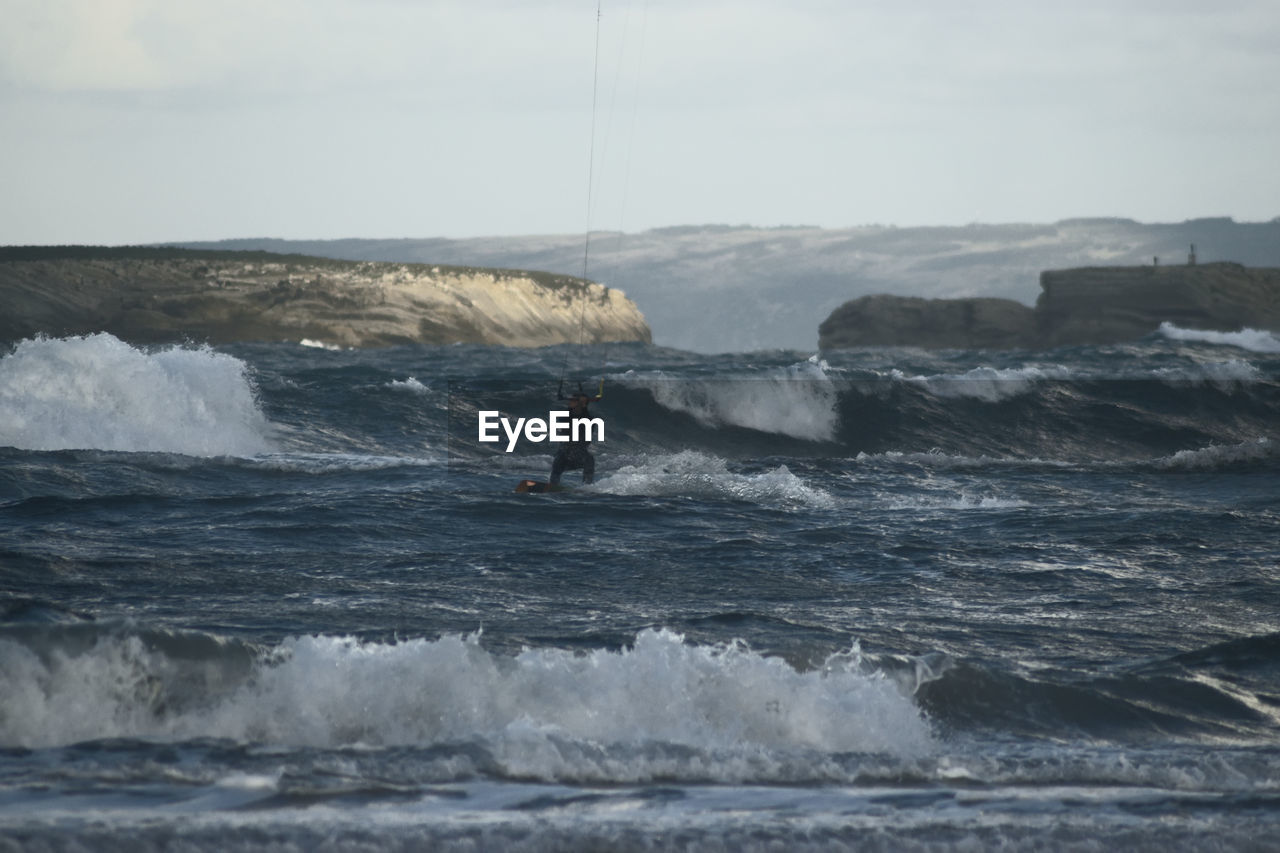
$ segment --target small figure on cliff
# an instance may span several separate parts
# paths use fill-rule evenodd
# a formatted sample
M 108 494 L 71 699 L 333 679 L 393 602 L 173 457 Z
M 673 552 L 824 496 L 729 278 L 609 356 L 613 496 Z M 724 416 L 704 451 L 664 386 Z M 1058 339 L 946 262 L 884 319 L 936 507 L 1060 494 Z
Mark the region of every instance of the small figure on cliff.
M 551 485 L 558 485 L 564 470 L 583 470 L 582 483 L 587 484 L 593 483 L 595 463 L 594 457 L 590 450 L 590 429 L 580 430 L 579 440 L 563 443 L 554 458 L 549 481 Z M 591 397 L 581 391 L 568 397 L 571 422 L 590 418 L 588 409 L 589 403 L 601 400 L 600 396 Z M 566 399 L 559 395 L 557 399 Z

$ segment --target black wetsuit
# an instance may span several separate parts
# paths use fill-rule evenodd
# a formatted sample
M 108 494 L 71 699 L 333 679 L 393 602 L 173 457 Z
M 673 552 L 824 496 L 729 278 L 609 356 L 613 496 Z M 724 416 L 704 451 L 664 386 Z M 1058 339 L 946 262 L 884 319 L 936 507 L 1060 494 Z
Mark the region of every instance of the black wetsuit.
M 581 441 L 571 441 L 562 443 L 554 458 L 550 478 L 550 484 L 558 484 L 564 471 L 580 469 L 583 471 L 582 480 L 584 484 L 592 484 L 594 477 L 595 459 L 589 449 L 590 441 L 585 439 Z M 590 414 L 585 413 L 571 418 L 571 430 L 573 421 L 586 420 L 590 419 Z M 588 431 L 584 428 L 581 434 L 589 435 Z

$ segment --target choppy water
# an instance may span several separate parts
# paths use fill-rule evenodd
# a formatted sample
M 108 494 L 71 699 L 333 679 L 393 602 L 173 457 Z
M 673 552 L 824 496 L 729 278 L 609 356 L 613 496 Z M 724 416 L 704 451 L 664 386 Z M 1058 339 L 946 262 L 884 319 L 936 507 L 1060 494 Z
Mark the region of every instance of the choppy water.
M 295 344 L 138 350 L 107 336 L 25 342 L 0 359 L 0 849 L 801 849 L 1272 849 L 1280 830 L 1280 341 L 1266 333 L 1209 334 L 1171 328 L 1131 346 L 1024 353 L 866 351 L 705 356 L 639 346 L 528 351 L 456 346 L 339 353 Z M 592 388 L 606 374 L 596 484 L 552 496 L 513 494 L 517 479 L 547 474 L 550 452 L 526 441 L 514 454 L 476 441 L 476 411 L 546 417 L 565 367 Z

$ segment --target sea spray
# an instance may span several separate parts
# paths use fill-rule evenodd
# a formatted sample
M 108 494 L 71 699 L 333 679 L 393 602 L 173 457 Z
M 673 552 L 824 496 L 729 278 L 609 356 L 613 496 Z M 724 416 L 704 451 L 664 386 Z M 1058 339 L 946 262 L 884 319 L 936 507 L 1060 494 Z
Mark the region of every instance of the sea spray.
M 648 389 L 658 404 L 672 411 L 689 414 L 705 426 L 734 426 L 811 441 L 833 441 L 839 426 L 838 387 L 828 376 L 826 363 L 815 359 L 783 368 L 774 368 L 754 376 L 729 376 L 712 379 L 675 379 L 659 373 L 647 375 L 629 374 L 619 377 L 626 385 Z
M 784 465 L 759 473 L 742 473 L 731 471 L 723 458 L 695 451 L 686 450 L 675 454 L 650 456 L 636 463 L 622 466 L 595 485 L 593 489 L 615 495 L 640 495 L 656 497 L 692 497 L 717 500 L 735 500 L 767 505 L 800 506 L 815 508 L 828 508 L 837 504 L 831 495 L 822 489 L 807 484 Z
M 1214 345 L 1231 346 L 1259 353 L 1280 353 L 1280 339 L 1274 332 L 1250 328 L 1243 328 L 1238 331 L 1226 332 L 1219 331 L 1181 328 L 1167 321 L 1160 325 L 1158 333 L 1164 337 L 1175 341 L 1209 343 Z
M 1031 366 L 1004 368 L 977 367 L 961 374 L 932 375 L 928 376 L 916 375 L 909 376 L 896 369 L 889 371 L 890 380 L 905 382 L 922 388 L 934 396 L 945 398 L 972 398 L 988 402 L 997 402 L 1024 394 L 1033 390 L 1037 383 L 1047 380 L 1064 380 L 1072 378 L 1072 372 L 1066 368 L 1054 365 L 1045 367 Z
M 358 745 L 426 747 L 470 742 L 484 748 L 511 775 L 549 780 L 572 778 L 631 781 L 668 773 L 740 777 L 744 767 L 772 767 L 817 761 L 826 754 L 877 753 L 905 758 L 925 754 L 934 747 L 930 727 L 907 694 L 892 679 L 837 660 L 819 670 L 799 671 L 780 658 L 760 655 L 739 642 L 696 646 L 668 630 L 645 630 L 629 648 L 581 653 L 549 648 L 527 649 L 512 658 L 485 651 L 477 634 L 376 644 L 335 636 L 297 637 L 273 647 L 236 687 L 226 681 L 242 657 L 238 651 L 179 661 L 137 635 L 105 631 L 91 646 L 82 642 L 39 653 L 17 640 L 0 639 L 0 670 L 10 688 L 0 700 L 0 747 L 41 747 L 105 738 L 195 739 L 213 737 L 267 745 L 333 748 Z
M 1230 445 L 1211 445 L 1207 447 L 1180 451 L 1153 461 L 1156 468 L 1169 470 L 1210 471 L 1256 465 L 1260 462 L 1274 460 L 1280 455 L 1280 446 L 1270 438 L 1264 436 L 1253 440 Z
M 0 446 L 43 451 L 74 449 L 176 453 L 194 456 L 251 456 L 271 449 L 271 427 L 259 408 L 246 363 L 206 347 L 172 347 L 150 351 L 136 348 L 106 333 L 81 337 L 28 339 L 20 342 L 10 354 L 0 358 Z

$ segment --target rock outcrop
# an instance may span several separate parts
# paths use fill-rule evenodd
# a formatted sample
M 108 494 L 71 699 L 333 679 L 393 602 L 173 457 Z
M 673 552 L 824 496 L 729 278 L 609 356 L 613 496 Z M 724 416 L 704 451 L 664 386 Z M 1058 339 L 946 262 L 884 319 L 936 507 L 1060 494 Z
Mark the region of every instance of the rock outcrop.
M 1046 345 L 1103 344 L 1133 340 L 1150 333 L 1166 321 L 1183 328 L 1233 332 L 1244 327 L 1280 331 L 1280 269 L 1249 268 L 1226 262 L 1195 265 L 1089 268 L 1043 272 L 1040 277 L 1041 293 L 1036 302 L 1036 317 L 1042 340 Z
M 972 224 L 955 227 L 868 225 L 840 229 L 696 225 L 626 233 L 592 233 L 590 274 L 623 289 L 643 311 L 659 344 L 704 353 L 774 349 L 814 350 L 818 322 L 841 304 L 858 296 L 885 293 L 929 298 L 1000 297 L 1031 306 L 1039 294 L 1039 272 L 1093 266 L 1134 266 L 1150 263 L 1154 255 L 1167 263 L 1195 242 L 1201 262 L 1231 260 L 1256 268 L 1280 267 L 1280 219 L 1263 222 L 1235 222 L 1225 217 L 1173 223 L 1143 223 L 1117 218 L 1074 219 L 1042 224 Z M 464 264 L 581 274 L 585 255 L 582 233 L 553 235 L 494 236 L 459 239 L 355 239 L 322 241 L 253 239 L 183 244 L 183 248 L 257 250 L 359 260 Z
M 949 299 L 930 299 L 884 295 L 869 295 L 846 303 L 835 310 L 819 327 L 820 348 L 834 349 L 864 346 L 915 346 L 934 349 L 1006 349 L 1025 347 L 1034 326 L 1034 313 L 1031 308 L 1013 300 L 993 298 Z
M 1034 309 L 1009 299 L 927 299 L 881 295 L 860 297 L 837 308 L 819 327 L 820 348 L 831 349 L 865 346 L 914 346 L 926 348 L 1040 348 L 1069 345 L 1119 343 L 1139 339 L 1168 322 L 1184 328 L 1233 332 L 1245 327 L 1280 331 L 1280 269 L 1258 269 L 1227 262 L 1184 266 L 1095 267 L 1043 272 L 1040 277 L 1041 292 Z
M 186 339 L 222 343 L 256 340 L 309 340 L 343 347 L 372 347 L 411 343 L 435 344 L 476 343 L 529 347 L 562 343 L 651 340 L 651 332 L 637 306 L 620 291 L 574 277 L 524 271 L 379 262 L 353 262 L 259 252 L 222 252 L 163 248 L 13 247 L 0 250 L 0 341 L 10 342 L 42 333 L 59 336 L 106 331 L 136 343 L 160 343 Z

